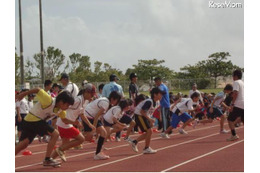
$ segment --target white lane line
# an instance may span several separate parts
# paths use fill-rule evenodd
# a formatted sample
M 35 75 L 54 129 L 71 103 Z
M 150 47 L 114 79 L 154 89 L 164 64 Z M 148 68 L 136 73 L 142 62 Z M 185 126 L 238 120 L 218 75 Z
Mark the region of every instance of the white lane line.
M 186 164 L 199 159 L 204 157 L 215 153 L 219 151 L 223 150 L 232 146 L 240 143 L 244 141 L 244 139 L 242 140 L 240 140 L 236 142 L 220 148 L 207 153 L 194 158 L 181 163 L 166 169 L 160 172 L 165 172 L 173 169 Z
M 41 162 L 37 162 L 39 163 L 30 164 L 22 166 L 20 166 L 15 168 L 16 170 L 19 169 L 25 168 L 37 165 L 41 165 L 43 163 Z M 88 152 L 80 154 L 78 154 L 71 156 L 66 157 L 67 159 L 69 158 L 73 158 L 79 156 L 86 155 L 96 152 L 94 151 L 90 152 Z M 213 128 L 217 126 L 218 126 L 220 125 L 216 125 L 212 126 L 203 128 L 196 129 L 188 131 L 187 132 L 201 131 L 202 130 Z M 123 144 L 125 145 L 120 145 L 115 147 L 107 148 L 110 149 L 114 149 L 126 146 L 129 146 L 129 144 Z M 155 137 L 157 138 L 153 138 L 150 140 L 163 139 L 160 137 Z M 170 135 L 172 136 L 181 135 L 177 133 L 177 134 Z M 142 143 L 145 141 L 142 141 L 138 143 Z M 61 159 L 57 159 L 55 160 L 59 160 Z M 46 152 L 45 150 L 44 152 Z
M 120 159 L 113 161 L 102 164 L 95 166 L 84 169 L 77 171 L 75 172 L 81 172 L 86 171 L 97 168 L 101 167 L 115 163 L 119 162 L 133 158 L 138 157 L 144 155 L 142 154 L 136 154 L 138 155 L 131 156 L 121 159 Z M 181 145 L 193 142 L 199 140 L 207 138 L 218 135 L 220 135 L 219 133 L 216 133 L 202 137 L 191 140 L 176 144 L 165 147 L 163 147 L 155 150 L 158 150 L 156 151 L 164 150 L 170 148 L 176 147 Z M 238 127 L 237 129 L 239 129 Z

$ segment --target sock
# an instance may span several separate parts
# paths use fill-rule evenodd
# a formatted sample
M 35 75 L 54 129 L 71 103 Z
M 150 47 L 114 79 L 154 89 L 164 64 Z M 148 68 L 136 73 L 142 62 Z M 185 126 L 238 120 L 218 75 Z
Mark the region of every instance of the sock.
M 135 140 L 132 142 L 136 144 L 134 145 L 137 145 L 138 141 L 136 140 Z
M 150 147 L 145 147 L 144 150 L 148 148 Z
M 103 145 L 104 141 L 105 138 L 100 136 L 98 140 L 97 148 L 96 151 L 96 155 L 100 152 Z
M 50 160 L 50 157 L 45 157 L 45 160 Z
M 235 136 L 236 134 L 236 132 L 234 128 L 233 130 L 231 130 L 232 135 Z

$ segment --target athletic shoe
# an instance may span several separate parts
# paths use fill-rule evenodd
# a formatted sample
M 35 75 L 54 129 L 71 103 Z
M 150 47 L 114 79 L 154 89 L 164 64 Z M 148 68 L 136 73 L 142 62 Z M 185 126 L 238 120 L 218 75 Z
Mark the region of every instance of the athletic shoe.
M 148 149 L 143 150 L 143 153 L 146 154 L 153 154 L 157 152 L 157 150 L 154 150 L 150 147 L 146 148 Z
M 130 144 L 133 150 L 133 151 L 138 152 L 138 149 L 136 144 L 132 141 L 130 141 Z
M 220 134 L 227 134 L 229 132 L 227 130 L 223 129 L 224 130 L 220 130 Z
M 83 145 L 81 144 L 75 147 L 72 148 L 76 150 L 83 149 Z
M 239 136 L 237 135 L 233 136 L 232 134 L 231 137 L 226 140 L 229 141 L 233 141 L 239 139 Z
M 120 138 L 116 137 L 116 142 L 120 142 L 122 140 Z
M 193 127 L 194 128 L 198 125 L 199 121 L 198 120 L 194 120 Z
M 55 149 L 56 152 L 62 160 L 62 161 L 66 162 L 66 158 L 64 152 L 60 150 L 59 146 L 58 148 Z
M 159 135 L 163 138 L 169 139 L 170 138 L 169 135 L 163 132 L 164 133 L 162 133 Z
M 179 131 L 180 134 L 189 134 L 182 128 L 180 128 Z
M 124 137 L 124 141 L 131 143 L 133 140 L 129 137 L 125 138 Z
M 62 163 L 58 162 L 55 160 L 51 158 L 47 160 L 45 160 L 43 162 L 43 166 L 57 166 L 61 164 Z
M 94 160 L 105 160 L 111 158 L 109 156 L 104 154 L 104 153 L 101 152 L 96 155 L 95 153 L 94 158 Z

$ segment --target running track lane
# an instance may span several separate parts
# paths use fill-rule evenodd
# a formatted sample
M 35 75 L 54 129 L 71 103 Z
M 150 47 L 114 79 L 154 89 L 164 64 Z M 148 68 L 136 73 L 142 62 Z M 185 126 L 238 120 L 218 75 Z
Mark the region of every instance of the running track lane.
M 78 168 L 88 168 L 106 163 L 110 163 L 110 162 L 115 160 L 116 164 L 109 164 L 105 167 L 99 167 L 102 168 L 104 172 L 105 171 L 110 171 L 110 168 L 113 168 L 114 165 L 121 171 L 123 171 L 126 167 L 122 167 L 118 165 L 119 161 L 116 160 L 122 159 L 133 156 L 135 159 L 127 159 L 128 165 L 132 165 L 130 164 L 137 165 L 133 163 L 135 163 L 137 159 L 140 160 L 140 158 L 144 157 L 148 157 L 143 155 L 137 156 L 132 152 L 128 145 L 125 145 L 129 147 L 126 147 L 120 148 L 120 153 L 116 152 L 117 153 L 113 152 L 115 150 L 110 150 L 106 151 L 111 157 L 112 158 L 106 161 L 93 161 L 93 154 L 89 155 L 85 155 L 79 156 L 69 159 L 68 158 L 68 162 L 63 164 L 61 168 L 55 169 L 49 168 L 45 168 L 40 165 L 36 166 L 31 166 L 26 169 L 19 169 L 15 171 L 38 171 L 36 172 L 43 171 L 76 171 L 80 169 Z M 206 134 L 211 134 L 215 132 L 218 132 L 218 125 L 217 128 L 207 129 L 202 132 L 203 131 L 189 132 L 191 133 L 185 136 L 181 135 L 176 135 L 171 137 L 173 138 L 169 140 L 162 140 L 164 139 L 156 140 L 152 141 L 151 147 L 152 146 L 154 148 L 158 148 L 168 146 L 174 144 L 179 144 L 177 143 L 188 141 L 188 140 L 193 138 L 200 137 Z M 163 150 L 158 152 L 158 153 L 154 155 L 150 155 L 149 158 L 156 156 L 159 156 L 155 159 L 163 159 L 165 158 L 161 158 L 158 154 L 162 152 Z M 221 135 L 217 135 L 222 137 L 221 141 L 230 135 L 224 135 L 225 137 Z M 144 146 L 140 142 L 139 147 L 139 151 Z M 115 143 L 111 142 L 113 143 L 107 143 L 115 147 Z M 158 133 L 156 133 L 155 135 L 154 133 L 155 138 L 157 138 Z M 92 170 L 94 171 L 98 171 L 100 170 L 94 169 Z M 206 126 L 203 126 L 199 128 L 205 128 Z M 36 159 L 35 157 L 35 160 L 41 160 L 40 158 Z M 139 171 L 139 168 L 135 166 L 132 166 L 138 169 Z M 169 155 L 169 152 L 166 153 Z M 178 149 L 176 145 L 176 149 Z M 166 144 L 163 146 L 161 145 Z M 157 170 L 160 171 L 162 170 Z
M 44 155 L 42 152 L 40 155 L 36 155 L 28 156 L 24 157 L 24 159 L 18 158 L 16 160 L 16 164 L 20 166 L 17 167 L 16 165 L 16 170 L 19 170 L 25 168 L 30 168 L 34 166 L 40 166 L 38 167 L 42 168 L 42 162 L 36 162 L 35 164 L 35 160 L 39 160 L 43 159 Z M 71 157 L 80 158 L 78 157 L 83 156 L 87 157 L 90 155 L 91 155 L 93 159 L 93 155 L 95 150 L 94 147 L 92 151 L 87 150 L 89 151 L 85 152 L 86 151 L 80 151 L 82 153 L 78 154 L 79 150 L 71 150 L 67 152 L 67 160 L 71 159 Z M 122 144 L 112 142 L 105 145 L 107 146 L 108 148 L 110 144 L 111 149 L 119 149 L 119 147 L 121 151 L 124 150 L 130 151 L 129 155 L 133 155 L 131 148 L 129 150 L 129 146 L 127 143 L 123 142 L 120 143 Z M 203 127 L 196 129 L 191 129 L 192 133 L 196 132 L 196 131 L 201 133 L 201 131 L 205 131 L 205 130 L 218 127 L 218 125 L 214 125 L 212 126 Z M 184 141 L 186 140 L 188 136 L 178 135 L 180 134 L 173 134 L 174 138 L 180 138 Z M 162 140 L 161 138 L 157 136 L 158 134 L 159 133 L 153 135 L 158 137 L 155 137 L 151 140 Z M 173 143 L 169 140 L 167 140 L 162 143 L 169 145 Z M 71 167 L 70 167 L 66 169 L 66 164 L 64 164 L 59 170 L 64 168 L 64 170 L 70 169 L 71 171 Z M 114 158 L 114 159 L 121 156 L 120 155 L 116 155 Z M 92 164 L 96 165 L 97 161 L 94 161 Z M 82 163 L 81 165 L 82 167 L 82 164 L 86 164 L 87 163 Z M 30 171 L 30 169 L 25 170 L 28 171 Z M 54 171 L 58 170 L 56 169 L 52 170 Z M 140 144 L 142 143 L 144 142 L 140 142 Z M 84 158 L 81 159 L 85 160 Z M 74 166 L 77 166 L 77 162 L 76 165 Z M 50 169 L 49 167 L 47 170 Z M 91 159 L 92 161 L 94 160 L 92 159 Z M 121 148 L 124 147 L 126 148 Z M 25 159 L 26 157 L 26 161 Z

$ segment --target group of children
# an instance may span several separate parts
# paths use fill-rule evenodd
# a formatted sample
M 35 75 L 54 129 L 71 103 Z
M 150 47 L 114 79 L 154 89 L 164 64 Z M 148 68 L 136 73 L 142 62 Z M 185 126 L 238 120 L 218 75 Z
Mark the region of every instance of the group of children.
M 50 139 L 47 146 L 45 157 L 43 164 L 45 166 L 60 166 L 61 163 L 54 159 L 59 156 L 65 162 L 66 160 L 65 151 L 73 147 L 79 146 L 85 141 L 92 141 L 94 136 L 97 142 L 96 151 L 94 155 L 94 160 L 101 160 L 110 158 L 102 150 L 104 143 L 110 139 L 112 133 L 119 135 L 122 130 L 126 130 L 125 141 L 129 142 L 133 151 L 139 152 L 138 142 L 145 140 L 144 154 L 152 154 L 158 152 L 150 147 L 152 132 L 152 128 L 156 122 L 154 116 L 157 109 L 160 109 L 160 101 L 166 93 L 158 87 L 151 88 L 150 97 L 140 94 L 136 96 L 134 100 L 123 98 L 121 94 L 116 91 L 112 91 L 108 97 L 101 97 L 97 95 L 95 86 L 90 83 L 82 83 L 82 88 L 79 92 L 77 85 L 69 81 L 69 76 L 63 73 L 60 81 L 65 88 L 56 97 L 52 97 L 45 90 L 38 88 L 24 91 L 16 95 L 16 100 L 21 103 L 25 96 L 35 94 L 38 102 L 30 109 L 25 112 L 20 111 L 18 118 L 22 124 L 19 137 L 19 142 L 15 148 L 15 154 L 17 154 L 31 144 L 34 139 L 37 135 L 42 136 L 49 135 Z M 232 85 L 228 84 L 224 89 L 224 91 L 217 94 L 213 99 L 209 99 L 198 92 L 193 92 L 189 98 L 182 98 L 180 93 L 172 100 L 170 108 L 171 116 L 168 128 L 160 134 L 162 138 L 168 138 L 174 128 L 176 128 L 181 120 L 183 124 L 179 131 L 180 134 L 188 134 L 184 129 L 190 122 L 194 121 L 193 126 L 200 124 L 211 123 L 215 118 L 220 117 L 220 133 L 228 133 L 223 127 L 226 113 L 230 110 L 229 103 L 225 103 L 225 96 L 233 91 Z M 135 139 L 130 138 L 131 131 L 136 124 L 142 133 Z M 62 142 L 60 146 L 54 150 L 53 149 L 60 135 Z M 236 136 L 228 140 L 234 140 L 238 138 L 233 128 L 232 136 Z M 48 121 L 53 119 L 57 127 L 53 127 Z M 161 117 L 157 115 L 158 120 Z M 236 119 L 234 118 L 233 125 Z

